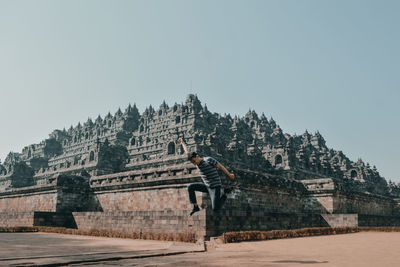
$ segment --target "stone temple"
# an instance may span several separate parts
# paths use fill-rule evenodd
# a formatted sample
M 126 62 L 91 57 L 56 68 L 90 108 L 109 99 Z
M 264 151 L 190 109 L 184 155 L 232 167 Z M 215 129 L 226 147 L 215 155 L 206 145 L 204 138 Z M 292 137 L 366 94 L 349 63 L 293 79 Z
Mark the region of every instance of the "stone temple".
M 300 136 L 285 134 L 274 120 L 250 111 L 243 117 L 234 117 L 210 112 L 195 95 L 188 95 L 184 104 L 176 104 L 170 107 L 164 102 L 157 110 L 150 106 L 141 114 L 135 106 L 128 106 L 123 113 L 120 109 L 113 115 L 109 113 L 103 118 L 99 117 L 66 130 L 55 130 L 41 143 L 27 146 L 19 153 L 10 153 L 0 166 L 0 226 L 58 226 L 85 229 L 111 230 L 121 232 L 167 233 L 171 234 L 194 233 L 200 238 L 218 235 L 228 231 L 286 229 L 327 226 L 391 226 L 400 225 L 400 188 L 392 183 L 388 184 L 375 168 L 360 160 L 353 162 L 342 152 L 327 147 L 324 139 L 319 133 L 311 134 L 306 132 Z M 198 171 L 186 158 L 181 147 L 177 141 L 180 136 L 184 139 L 190 150 L 214 157 L 237 176 L 234 182 L 221 173 L 222 182 L 233 189 L 221 212 L 212 212 L 208 195 L 199 193 L 198 199 L 203 209 L 192 217 L 187 216 L 191 208 L 187 193 L 187 184 L 201 181 Z

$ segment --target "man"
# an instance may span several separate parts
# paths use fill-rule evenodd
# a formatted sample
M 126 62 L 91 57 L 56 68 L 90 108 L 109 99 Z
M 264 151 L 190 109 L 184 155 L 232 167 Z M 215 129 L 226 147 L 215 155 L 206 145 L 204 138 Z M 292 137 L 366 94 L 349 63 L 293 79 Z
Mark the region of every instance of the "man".
M 204 183 L 196 183 L 188 185 L 189 200 L 193 205 L 193 209 L 190 214 L 191 217 L 195 212 L 200 211 L 200 209 L 197 203 L 196 198 L 195 191 L 205 192 L 210 194 L 213 212 L 219 210 L 227 198 L 226 193 L 227 189 L 221 197 L 221 186 L 222 188 L 221 180 L 217 172 L 217 168 L 221 169 L 221 170 L 233 180 L 236 176 L 232 173 L 231 173 L 223 166 L 217 161 L 211 157 L 206 157 L 202 158 L 195 152 L 190 153 L 187 147 L 182 138 L 179 138 L 178 141 L 182 145 L 186 155 L 187 155 L 189 161 L 195 165 L 199 171 L 202 179 Z

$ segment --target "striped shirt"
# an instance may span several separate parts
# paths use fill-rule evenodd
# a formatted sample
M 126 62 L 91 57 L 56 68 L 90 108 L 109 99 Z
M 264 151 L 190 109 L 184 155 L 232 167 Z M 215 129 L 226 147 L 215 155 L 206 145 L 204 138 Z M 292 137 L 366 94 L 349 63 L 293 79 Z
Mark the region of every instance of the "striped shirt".
M 205 184 L 210 188 L 214 188 L 220 186 L 221 186 L 221 180 L 217 172 L 217 170 L 216 166 L 218 163 L 218 161 L 211 157 L 204 157 L 201 161 L 199 165 L 197 165 L 197 167 L 200 173 L 202 179 Z

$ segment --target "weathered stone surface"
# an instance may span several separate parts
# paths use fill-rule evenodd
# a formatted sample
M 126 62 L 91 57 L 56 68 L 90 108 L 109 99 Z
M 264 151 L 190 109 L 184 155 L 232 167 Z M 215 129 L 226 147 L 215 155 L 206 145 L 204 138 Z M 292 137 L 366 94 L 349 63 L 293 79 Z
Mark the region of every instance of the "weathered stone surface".
M 34 212 L 18 212 L 8 211 L 6 212 L 0 212 L 0 225 L 4 227 L 27 226 L 33 226 L 34 224 Z
M 321 215 L 326 222 L 327 222 L 330 227 L 354 227 L 358 226 L 358 214 L 321 214 Z
M 203 237 L 206 233 L 205 230 L 206 221 L 205 223 L 205 211 L 198 212 L 197 216 L 189 217 L 186 210 L 157 210 L 159 211 L 150 210 L 148 211 L 117 211 L 95 212 L 75 212 L 73 213 L 78 229 L 88 230 L 92 229 L 105 230 L 110 230 L 110 226 L 111 224 L 114 231 L 130 233 L 128 232 L 145 233 L 193 233 L 199 238 Z

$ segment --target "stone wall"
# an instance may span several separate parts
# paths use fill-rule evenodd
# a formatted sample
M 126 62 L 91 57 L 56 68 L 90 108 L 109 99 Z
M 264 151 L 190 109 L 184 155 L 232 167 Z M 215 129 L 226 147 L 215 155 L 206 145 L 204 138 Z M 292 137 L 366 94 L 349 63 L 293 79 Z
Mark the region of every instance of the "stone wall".
M 263 210 L 234 210 L 224 209 L 218 212 L 214 212 L 211 210 L 207 210 L 207 215 L 206 228 L 207 236 L 216 236 L 225 232 L 236 231 L 242 231 L 259 230 L 263 231 L 283 229 L 294 229 L 314 227 L 327 227 L 330 225 L 318 214 L 294 213 L 268 212 Z
M 388 197 L 347 190 L 347 188 L 340 183 L 338 183 L 331 178 L 325 178 L 323 179 L 319 179 L 303 180 L 302 182 L 307 189 L 309 193 L 302 201 L 304 210 L 308 212 L 319 213 L 353 214 L 353 213 L 369 215 L 390 216 L 394 214 L 396 203 L 393 199 Z
M 270 212 L 295 213 L 302 213 L 302 205 L 301 200 L 303 196 L 301 193 L 297 192 L 297 193 L 275 188 L 267 187 L 254 188 L 250 187 L 236 187 L 229 195 L 229 197 L 226 203 L 227 204 L 226 209 L 240 211 L 248 210 L 246 211 L 256 210 Z
M 95 177 L 91 179 L 92 188 L 102 212 L 73 212 L 78 229 L 90 229 L 95 228 L 125 232 L 161 232 L 166 233 L 194 231 L 198 236 L 217 232 L 208 217 L 221 216 L 213 213 L 210 209 L 210 197 L 206 194 L 197 192 L 198 204 L 205 209 L 192 217 L 188 216 L 192 206 L 189 202 L 187 187 L 190 182 L 201 182 L 197 173 L 189 173 L 172 176 L 160 177 L 156 175 L 144 178 L 146 175 L 133 172 L 123 174 Z M 321 225 L 320 216 L 300 215 L 301 219 L 297 218 L 302 211 L 302 202 L 303 192 L 291 191 L 287 189 L 262 186 L 250 188 L 246 184 L 234 188 L 222 212 L 225 219 L 230 224 L 225 224 L 230 230 L 243 229 L 242 219 L 249 221 L 246 229 L 266 229 L 295 228 L 301 226 Z M 207 225 L 205 220 L 207 213 Z
M 395 204 L 395 202 L 390 198 L 364 194 L 356 193 L 342 192 L 338 191 L 333 195 L 334 203 L 334 213 L 356 213 L 366 215 L 392 216 Z
M 275 188 L 266 188 L 240 188 L 234 189 L 220 211 L 215 212 L 211 210 L 211 202 L 209 197 L 205 196 L 204 206 L 206 206 L 207 212 L 207 224 L 206 222 L 207 235 L 211 236 L 218 235 L 224 232 L 231 231 L 263 230 L 284 229 L 293 229 L 307 227 L 328 226 L 319 214 L 308 214 L 303 212 L 302 199 L 304 196 L 300 193 L 296 193 Z
M 94 205 L 98 202 L 94 201 L 96 200 L 92 190 L 89 184 L 89 177 L 85 176 L 71 175 L 59 175 L 56 177 L 57 191 L 57 202 L 56 211 L 59 212 L 86 211 L 95 211 L 102 209 Z
M 213 236 L 229 231 L 286 229 L 293 229 L 307 227 L 346 226 L 367 225 L 396 225 L 399 218 L 378 215 L 389 215 L 393 208 L 394 202 L 390 199 L 383 197 L 338 191 L 331 179 L 322 179 L 314 183 L 306 184 L 307 192 L 299 183 L 272 175 L 262 175 L 256 172 L 236 171 L 237 177 L 232 185 L 228 179 L 222 179 L 225 185 L 233 189 L 221 211 L 215 212 L 211 210 L 210 197 L 203 193 L 197 193 L 198 202 L 203 209 L 192 217 L 188 216 L 192 206 L 189 202 L 187 188 L 188 184 L 202 181 L 193 166 L 184 163 L 167 167 L 157 167 L 92 177 L 72 175 L 58 175 L 48 184 L 0 192 L 0 201 L 3 214 L 2 226 L 33 226 L 60 226 L 88 230 L 92 229 L 122 232 L 180 234 L 195 233 L 198 238 Z M 358 220 L 357 214 L 337 214 L 339 213 L 360 213 L 366 215 Z M 385 222 L 385 218 L 389 218 L 389 222 Z
M 326 222 L 330 227 L 354 227 L 358 226 L 358 214 L 321 214 L 321 216 Z
M 198 238 L 202 238 L 205 234 L 205 211 L 199 212 L 196 216 L 190 217 L 187 210 L 165 210 L 151 211 L 118 211 L 96 212 L 74 212 L 73 215 L 78 228 L 79 229 L 88 230 L 92 229 L 103 230 L 109 230 L 128 233 L 132 232 L 139 233 L 170 233 L 175 234 L 194 233 Z
M 91 211 L 96 209 L 105 212 L 118 211 L 153 211 L 176 210 L 186 210 L 190 209 L 187 190 L 187 185 L 193 182 L 201 182 L 200 176 L 184 165 L 174 166 L 166 168 L 149 168 L 144 171 L 130 171 L 111 175 L 95 176 L 90 179 L 90 185 L 93 195 Z
M 77 228 L 74 217 L 73 217 L 72 213 L 64 212 L 34 212 L 34 216 L 33 225 L 36 226 L 43 226 L 60 227 L 73 228 Z
M 400 226 L 400 216 L 388 216 L 368 215 L 358 215 L 358 226 Z
M 383 197 L 358 193 L 345 192 L 335 191 L 336 192 L 327 193 L 311 194 L 302 200 L 305 211 L 315 213 L 330 213 L 343 214 L 347 213 L 351 214 L 353 213 L 369 215 L 391 216 L 394 215 L 395 203 L 392 199 Z
M 93 210 L 87 206 L 91 204 L 89 200 L 93 198 L 92 191 L 89 186 L 88 178 L 74 175 L 57 175 L 52 179 L 51 183 L 21 188 L 17 188 L 5 191 L 0 191 L 0 211 L 15 212 L 41 211 L 46 212 L 66 212 L 88 210 Z
M 57 190 L 55 187 L 45 188 L 35 187 L 30 188 L 12 190 L 12 192 L 0 192 L 0 212 L 23 212 L 44 211 L 55 212 L 57 203 Z
M 117 211 L 153 211 L 176 210 L 186 210 L 190 209 L 190 205 L 187 190 L 187 185 L 180 185 L 170 186 L 166 185 L 162 186 L 139 188 L 134 188 L 117 191 L 109 190 L 111 191 L 101 191 L 95 193 L 97 197 L 100 206 L 104 212 Z
M 29 227 L 30 226 L 34 226 L 34 212 L 13 212 L 10 211 L 6 212 L 0 212 L 0 227 L 10 227 L 25 226 Z
M 128 232 L 182 233 L 189 232 L 195 232 L 198 237 L 205 235 L 215 235 L 224 231 L 245 230 L 255 230 L 288 229 L 326 225 L 319 214 L 306 214 L 302 213 L 301 193 L 297 194 L 280 189 L 268 188 L 235 188 L 221 211 L 215 213 L 211 209 L 211 201 L 209 195 L 204 193 L 197 193 L 198 204 L 204 209 L 192 217 L 188 216 L 192 206 L 189 202 L 186 183 L 179 185 L 162 185 L 151 187 L 132 188 L 118 191 L 110 190 L 96 190 L 95 193 L 104 212 L 73 212 L 78 229 L 101 229 Z
M 65 227 L 70 228 L 76 228 L 76 224 L 72 215 L 72 213 L 43 212 L 34 212 L 0 212 L 0 227 L 11 227 L 24 226 L 28 227 L 39 226 Z

